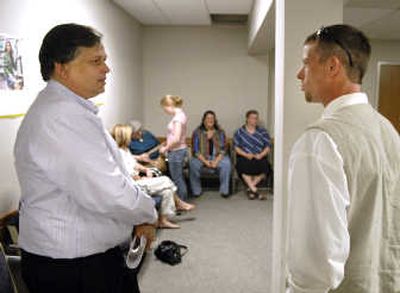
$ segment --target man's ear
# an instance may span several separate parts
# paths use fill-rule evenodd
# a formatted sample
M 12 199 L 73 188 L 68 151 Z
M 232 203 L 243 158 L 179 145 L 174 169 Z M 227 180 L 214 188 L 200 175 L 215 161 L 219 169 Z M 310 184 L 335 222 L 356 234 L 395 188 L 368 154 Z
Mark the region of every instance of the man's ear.
M 330 76 L 336 76 L 343 68 L 343 66 L 340 60 L 337 56 L 334 55 L 329 57 L 326 63 L 327 65 L 328 71 Z
M 56 61 L 54 69 L 54 74 L 58 77 L 62 79 L 66 79 L 68 75 L 68 72 L 66 64 L 58 63 Z

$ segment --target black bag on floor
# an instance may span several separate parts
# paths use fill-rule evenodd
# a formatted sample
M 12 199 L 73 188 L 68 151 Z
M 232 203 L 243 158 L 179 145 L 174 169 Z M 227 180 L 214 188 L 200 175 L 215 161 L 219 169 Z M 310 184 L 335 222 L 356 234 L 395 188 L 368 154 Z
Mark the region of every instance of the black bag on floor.
M 182 259 L 182 256 L 185 255 L 188 250 L 187 246 L 181 245 L 169 240 L 163 240 L 158 246 L 154 252 L 155 256 L 160 260 L 171 265 L 175 265 L 180 263 Z M 184 249 L 183 254 L 181 250 L 181 249 Z

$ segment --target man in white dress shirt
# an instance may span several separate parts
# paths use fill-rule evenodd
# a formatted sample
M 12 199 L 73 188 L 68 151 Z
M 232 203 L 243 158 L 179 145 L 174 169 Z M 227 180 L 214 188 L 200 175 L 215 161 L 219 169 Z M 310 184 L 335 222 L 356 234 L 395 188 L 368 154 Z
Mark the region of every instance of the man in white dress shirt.
M 289 292 L 308 292 L 387 293 L 400 291 L 400 140 L 399 135 L 390 122 L 369 105 L 367 95 L 361 92 L 361 81 L 366 70 L 371 50 L 369 42 L 362 32 L 350 26 L 344 25 L 334 25 L 319 29 L 305 40 L 303 51 L 303 65 L 297 75 L 308 102 L 321 103 L 325 108 L 320 120 L 310 126 L 294 145 L 289 162 L 289 225 L 287 261 Z
M 39 94 L 26 115 L 18 132 L 15 148 L 15 165 L 21 189 L 20 214 L 20 233 L 19 244 L 22 250 L 22 273 L 31 293 L 40 292 L 139 292 L 136 273 L 127 269 L 119 245 L 130 238 L 134 226 L 139 235 L 146 235 L 150 240 L 154 227 L 143 223 L 154 223 L 157 217 L 153 200 L 139 189 L 125 169 L 115 142 L 104 128 L 101 120 L 97 115 L 98 109 L 89 99 L 103 92 L 109 68 L 106 64 L 106 53 L 101 41 L 101 35 L 90 27 L 74 24 L 62 24 L 51 29 L 44 38 L 39 55 L 42 77 L 48 84 Z

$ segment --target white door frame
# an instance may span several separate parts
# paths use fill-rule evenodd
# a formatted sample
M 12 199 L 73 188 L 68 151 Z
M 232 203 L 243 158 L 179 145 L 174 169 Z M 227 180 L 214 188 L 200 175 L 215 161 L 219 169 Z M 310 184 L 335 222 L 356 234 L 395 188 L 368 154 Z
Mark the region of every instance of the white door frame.
M 285 288 L 285 252 L 284 245 L 286 242 L 286 214 L 284 210 L 285 205 L 284 190 L 285 183 L 282 182 L 283 174 L 283 133 L 284 94 L 285 84 L 284 70 L 285 48 L 285 0 L 276 0 L 275 3 L 275 100 L 274 144 L 279 147 L 274 147 L 274 190 L 273 213 L 272 254 L 272 265 L 271 292 L 284 292 Z

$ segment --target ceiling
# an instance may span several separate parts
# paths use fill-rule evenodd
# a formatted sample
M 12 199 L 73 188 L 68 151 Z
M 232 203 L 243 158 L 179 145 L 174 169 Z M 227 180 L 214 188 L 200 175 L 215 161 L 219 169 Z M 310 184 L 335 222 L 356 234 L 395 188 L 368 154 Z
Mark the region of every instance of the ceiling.
M 212 25 L 210 14 L 249 14 L 252 8 L 253 0 L 111 0 L 132 15 L 140 22 L 144 25 L 192 26 L 201 25 Z M 377 39 L 400 40 L 400 0 L 344 0 L 344 22 L 356 26 L 365 32 L 370 38 Z
M 114 2 L 136 18 L 140 22 L 144 25 L 172 25 L 170 26 L 181 25 L 190 26 L 203 25 L 207 26 L 212 24 L 210 14 L 249 14 L 252 7 L 253 0 L 111 0 Z
M 369 38 L 374 39 L 400 40 L 400 0 L 349 0 L 345 2 L 344 15 L 344 22 L 355 26 L 362 30 Z

